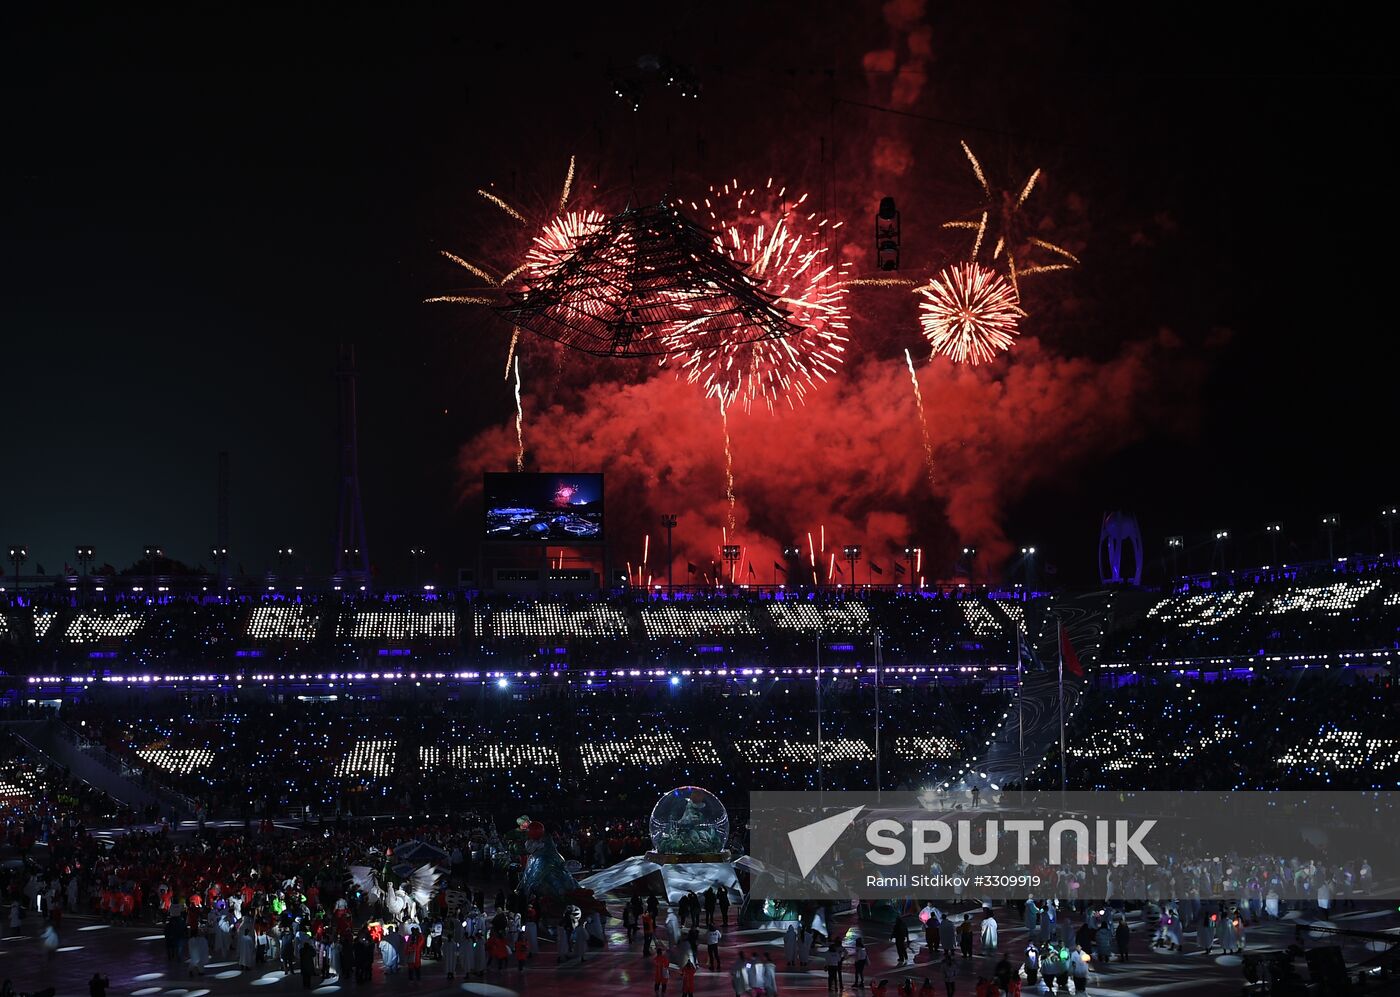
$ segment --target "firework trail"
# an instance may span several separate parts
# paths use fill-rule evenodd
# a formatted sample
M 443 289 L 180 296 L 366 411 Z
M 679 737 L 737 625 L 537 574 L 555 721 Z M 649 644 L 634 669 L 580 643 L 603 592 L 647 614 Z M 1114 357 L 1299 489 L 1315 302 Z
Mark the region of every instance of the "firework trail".
M 973 150 L 964 142 L 959 143 L 970 164 L 984 199 L 984 206 L 978 221 L 958 220 L 946 222 L 943 227 L 974 230 L 976 234 L 968 261 L 978 262 L 990 226 L 995 228 L 995 239 L 991 251 L 991 261 L 998 261 L 1005 255 L 1010 284 L 1018 299 L 1020 295 L 1018 278 L 1032 275 L 1069 269 L 1081 261 L 1069 250 L 1032 235 L 1033 228 L 1021 214 L 1043 172 L 1038 168 L 1034 169 L 1018 192 L 993 187 Z M 1025 255 L 1033 248 L 1044 250 L 1070 262 L 1025 265 Z M 1022 265 L 1018 268 L 1016 256 L 1022 253 Z
M 956 362 L 976 364 L 990 361 L 1013 344 L 1022 312 L 1014 286 L 1014 268 L 1010 281 L 980 264 L 968 262 L 946 268 L 919 290 L 922 331 L 932 344 L 933 353 L 947 355 Z
M 674 365 L 677 376 L 699 386 L 727 409 L 738 403 L 749 413 L 756 402 L 773 411 L 780 401 L 794 408 L 844 361 L 849 316 L 846 301 L 848 264 L 834 262 L 820 236 L 830 223 L 816 213 L 800 210 L 808 195 L 788 200 L 785 186 L 774 191 L 771 177 L 762 193 L 756 188 L 741 188 L 736 181 L 712 188 L 702 202 L 689 202 L 695 211 L 708 213 L 717 248 L 742 266 L 760 289 L 774 296 L 800 331 L 786 336 L 728 343 L 710 349 L 686 349 L 687 338 L 705 325 L 705 316 L 684 323 L 671 334 L 677 347 Z
M 424 299 L 425 303 L 479 304 L 484 305 L 494 304 L 493 299 L 480 296 L 452 294 L 435 296 Z
M 859 278 L 847 281 L 847 287 L 917 287 L 917 282 L 911 279 L 903 278 Z
M 910 352 L 906 348 L 905 353 L 906 363 L 909 371 L 919 417 L 922 439 L 926 461 L 926 469 L 930 487 L 934 487 L 935 481 L 934 454 L 929 432 L 919 383 Z
M 519 211 L 497 195 L 484 189 L 478 189 L 477 194 L 499 208 L 509 216 L 521 224 L 527 224 L 527 218 Z
M 561 214 L 564 211 L 572 191 L 575 175 L 575 157 L 571 155 L 558 205 L 558 210 Z
M 723 433 L 725 461 L 725 488 L 728 507 L 726 532 L 735 528 L 736 518 L 735 508 L 736 500 L 734 488 L 733 457 L 727 415 L 727 407 L 721 402 L 720 411 Z
M 518 326 L 513 328 L 512 336 L 509 344 L 503 379 L 508 381 L 510 377 L 513 362 L 516 356 L 516 349 L 519 339 L 520 331 Z
M 517 442 L 516 467 L 517 472 L 523 471 L 524 459 L 523 426 L 523 409 L 521 389 L 521 382 L 518 355 L 515 360 L 514 371 L 515 376 L 514 393 L 516 408 L 516 419 L 515 423 Z

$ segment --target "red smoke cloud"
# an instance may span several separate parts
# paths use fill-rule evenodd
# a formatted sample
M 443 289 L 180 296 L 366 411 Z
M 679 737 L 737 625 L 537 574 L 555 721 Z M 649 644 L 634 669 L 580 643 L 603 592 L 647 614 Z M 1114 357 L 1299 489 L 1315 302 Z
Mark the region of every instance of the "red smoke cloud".
M 736 499 L 733 541 L 744 545 L 759 580 L 768 581 L 783 546 L 825 525 L 828 549 L 859 542 L 893 581 L 891 558 L 912 539 L 926 548 L 928 578 L 945 577 L 956 547 L 967 542 L 979 547 L 979 562 L 992 572 L 1012 550 L 1001 526 L 1006 509 L 1040 483 L 1140 436 L 1146 415 L 1158 404 L 1152 371 L 1170 368 L 1180 347 L 1174 336 L 1126 344 L 1118 355 L 1102 362 L 1056 355 L 1030 336 L 1017 342 L 1006 362 L 977 368 L 961 367 L 941 359 L 917 368 L 935 457 L 931 488 L 912 388 L 904 358 L 856 353 L 830 382 L 795 411 L 730 413 Z M 716 560 L 728 514 L 721 419 L 716 404 L 663 369 L 639 381 L 596 380 L 553 401 L 545 383 L 533 383 L 526 367 L 525 438 L 529 465 L 546 470 L 603 470 L 607 476 L 609 534 L 620 559 L 639 556 L 643 534 L 657 535 L 661 512 L 681 513 L 674 539 L 680 578 L 687 560 L 706 566 Z M 510 468 L 516 448 L 513 425 L 502 423 L 463 446 L 460 463 L 465 493 L 479 493 L 481 471 Z M 583 360 L 593 377 L 610 378 L 607 361 Z M 915 352 L 921 346 L 912 323 L 906 337 Z M 665 574 L 653 543 L 653 571 Z M 553 381 L 555 372 L 539 368 L 540 382 Z

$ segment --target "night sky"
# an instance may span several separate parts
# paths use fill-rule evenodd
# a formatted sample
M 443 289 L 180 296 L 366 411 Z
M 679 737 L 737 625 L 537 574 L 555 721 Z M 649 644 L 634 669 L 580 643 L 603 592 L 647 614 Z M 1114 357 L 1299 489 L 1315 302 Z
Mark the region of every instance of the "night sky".
M 148 542 L 198 564 L 214 539 L 216 454 L 228 450 L 232 469 L 232 561 L 253 572 L 270 566 L 278 545 L 295 545 L 313 572 L 327 569 L 335 528 L 335 343 L 355 342 L 360 354 L 361 469 L 373 562 L 387 580 L 403 576 L 409 546 L 424 546 L 444 573 L 471 562 L 482 519 L 463 471 L 480 432 L 506 426 L 513 405 L 500 373 L 509 331 L 481 313 L 421 304 L 423 298 L 464 283 L 438 250 L 489 258 L 501 222 L 472 193 L 487 184 L 526 202 L 557 188 L 570 154 L 579 155 L 581 187 L 620 206 L 705 177 L 789 175 L 819 187 L 829 175 L 832 205 L 863 233 L 881 193 L 899 194 L 909 260 L 938 261 L 947 209 L 931 193 L 969 193 L 960 137 L 1008 176 L 1044 166 L 1050 205 L 1081 199 L 1070 236 L 1085 248 L 1083 269 L 1041 289 L 1042 338 L 1061 355 L 1101 360 L 1165 327 L 1184 345 L 1151 373 L 1158 384 L 1107 453 L 1054 462 L 995 514 L 1009 542 L 1037 542 L 1068 582 L 1090 579 L 1099 513 L 1115 507 L 1137 512 L 1153 555 L 1165 534 L 1234 529 L 1242 560 L 1259 560 L 1261 525 L 1281 519 L 1300 556 L 1313 553 L 1321 512 L 1341 514 L 1351 547 L 1379 545 L 1378 509 L 1396 500 L 1387 340 L 1396 201 L 1386 156 L 1398 89 L 1384 30 L 1355 21 L 1241 20 L 1223 6 L 1147 11 L 1070 5 L 767 4 L 681 3 L 519 15 L 372 10 L 259 13 L 229 5 L 148 18 L 52 10 L 3 32 L 5 122 L 0 487 L 0 543 L 26 542 L 34 567 L 59 571 L 79 541 L 97 546 L 99 563 L 131 564 Z M 655 91 L 635 115 L 613 97 L 609 81 L 631 75 L 646 52 L 692 67 L 705 90 L 696 102 Z M 909 72 L 907 37 L 925 27 L 932 46 L 914 97 L 897 117 L 854 105 L 895 106 L 875 52 L 892 46 L 899 74 Z M 897 135 L 915 151 L 903 178 L 881 170 L 874 148 Z M 629 500 L 609 490 L 610 517 Z

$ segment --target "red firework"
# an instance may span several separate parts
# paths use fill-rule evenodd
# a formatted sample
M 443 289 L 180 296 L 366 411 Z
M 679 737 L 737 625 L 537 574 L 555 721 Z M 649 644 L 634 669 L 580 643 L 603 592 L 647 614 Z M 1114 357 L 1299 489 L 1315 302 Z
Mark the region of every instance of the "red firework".
M 1009 349 L 1018 333 L 1018 323 L 1022 314 L 1015 289 L 1009 281 L 997 272 L 972 261 L 945 268 L 926 285 L 919 288 L 922 331 L 932 345 L 934 353 L 947 355 L 956 362 L 976 364 L 993 360 L 999 352 Z
M 673 360 L 678 376 L 699 385 L 726 410 L 738 403 L 748 412 L 757 400 L 772 411 L 780 400 L 793 407 L 843 362 L 848 327 L 846 264 L 836 264 L 822 240 L 823 230 L 840 227 L 802 209 L 807 195 L 787 201 L 785 187 L 774 191 L 771 177 L 763 191 L 742 188 L 735 182 L 711 189 L 701 205 L 691 201 L 692 209 L 708 211 L 718 248 L 740 263 L 763 291 L 775 296 L 801 331 L 787 336 L 731 343 L 708 349 L 680 350 Z M 673 335 L 682 342 L 704 319 L 679 327 Z
M 536 281 L 551 268 L 562 263 L 572 256 L 579 242 L 597 232 L 607 220 L 606 216 L 595 210 L 575 211 L 563 211 L 548 221 L 534 238 L 525 255 L 522 277 L 527 285 Z

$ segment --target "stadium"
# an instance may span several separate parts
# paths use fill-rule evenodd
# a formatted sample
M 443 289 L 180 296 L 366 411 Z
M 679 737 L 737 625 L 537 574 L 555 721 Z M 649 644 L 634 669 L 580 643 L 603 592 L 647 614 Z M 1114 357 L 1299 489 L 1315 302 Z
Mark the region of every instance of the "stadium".
M 1335 211 L 1331 191 L 1359 189 L 1341 145 L 1295 140 L 1303 117 L 1335 136 L 1368 135 L 1394 108 L 1394 79 L 1354 72 L 1387 56 L 1363 25 L 1290 26 L 1219 13 L 1211 38 L 1184 24 L 1123 27 L 1086 9 L 936 9 L 920 0 L 820 2 L 663 9 L 248 12 L 244 19 L 113 12 L 79 25 L 41 11 L 20 25 L 14 224 L 0 419 L 0 997 L 209 997 L 270 992 L 705 997 L 960 997 L 1400 994 L 1400 579 L 1386 366 L 1370 361 L 1388 259 L 1367 243 L 1395 211 L 1381 184 L 1365 211 Z M 1305 247 L 1344 246 L 1345 264 L 1320 269 Z

